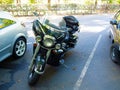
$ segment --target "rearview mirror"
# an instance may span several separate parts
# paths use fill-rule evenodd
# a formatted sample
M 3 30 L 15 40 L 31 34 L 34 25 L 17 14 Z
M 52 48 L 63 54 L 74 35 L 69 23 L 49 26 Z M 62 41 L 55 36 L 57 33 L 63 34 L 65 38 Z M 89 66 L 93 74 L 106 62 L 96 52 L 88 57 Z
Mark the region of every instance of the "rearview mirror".
M 46 24 L 49 24 L 49 20 L 47 18 L 45 21 Z
M 110 23 L 110 24 L 115 25 L 117 25 L 117 21 L 114 19 L 115 20 L 111 20 Z
M 40 15 L 38 13 L 34 12 L 33 13 L 34 15 L 38 17 Z

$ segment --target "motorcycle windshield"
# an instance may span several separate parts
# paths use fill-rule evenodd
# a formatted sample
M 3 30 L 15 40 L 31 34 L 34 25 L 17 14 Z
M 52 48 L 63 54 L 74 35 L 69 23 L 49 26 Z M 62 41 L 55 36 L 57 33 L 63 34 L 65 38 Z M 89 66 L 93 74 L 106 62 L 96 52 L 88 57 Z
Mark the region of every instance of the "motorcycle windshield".
M 53 18 L 53 19 L 50 17 L 46 17 L 42 19 L 42 23 L 44 27 L 44 29 L 43 29 L 45 34 L 53 36 L 57 39 L 63 39 L 65 37 L 66 33 L 66 26 L 65 28 L 66 24 L 65 22 L 62 17 L 60 21 L 60 18 L 57 20 Z M 58 20 L 59 20 L 59 21 L 58 22 Z

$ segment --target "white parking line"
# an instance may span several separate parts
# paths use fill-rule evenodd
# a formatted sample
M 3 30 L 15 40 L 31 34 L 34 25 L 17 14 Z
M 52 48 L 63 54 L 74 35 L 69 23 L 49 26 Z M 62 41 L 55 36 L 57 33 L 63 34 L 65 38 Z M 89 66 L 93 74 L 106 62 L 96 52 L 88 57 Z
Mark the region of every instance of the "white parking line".
M 33 42 L 29 42 L 26 44 L 30 45 L 28 44 L 33 44 Z
M 101 39 L 102 35 L 99 35 L 99 36 L 93 49 L 88 59 L 87 60 L 87 61 L 82 71 L 80 76 L 77 81 L 74 87 L 74 90 L 79 90 L 80 87 L 85 76 L 89 66 L 94 56 L 94 54 L 96 50 Z

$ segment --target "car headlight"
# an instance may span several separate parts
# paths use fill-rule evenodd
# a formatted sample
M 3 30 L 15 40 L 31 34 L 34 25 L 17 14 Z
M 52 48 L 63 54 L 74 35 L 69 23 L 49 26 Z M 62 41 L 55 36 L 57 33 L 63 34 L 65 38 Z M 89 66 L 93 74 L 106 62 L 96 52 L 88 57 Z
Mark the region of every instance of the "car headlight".
M 44 36 L 43 45 L 46 47 L 50 47 L 54 46 L 56 41 L 54 37 L 47 35 Z

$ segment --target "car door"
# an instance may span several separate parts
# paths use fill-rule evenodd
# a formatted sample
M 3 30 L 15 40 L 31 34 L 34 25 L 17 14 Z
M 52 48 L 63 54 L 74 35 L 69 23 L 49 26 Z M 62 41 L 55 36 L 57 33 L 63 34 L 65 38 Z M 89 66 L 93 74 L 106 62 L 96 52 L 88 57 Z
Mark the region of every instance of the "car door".
M 3 18 L 0 18 L 0 60 L 9 56 L 10 54 L 10 49 L 12 42 L 13 34 L 12 36 L 13 30 L 12 32 L 11 24 L 12 26 L 15 22 L 11 20 Z
M 120 10 L 116 15 L 115 17 L 117 22 L 117 25 L 113 26 L 116 28 L 115 31 L 115 42 L 116 42 L 120 44 Z

